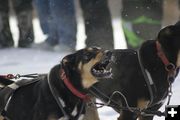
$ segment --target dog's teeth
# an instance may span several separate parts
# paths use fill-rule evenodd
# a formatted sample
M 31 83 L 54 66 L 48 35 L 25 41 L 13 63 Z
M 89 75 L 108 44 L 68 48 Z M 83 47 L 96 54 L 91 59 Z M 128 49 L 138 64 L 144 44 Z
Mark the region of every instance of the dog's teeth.
M 105 70 L 105 73 L 109 73 L 109 71 L 107 70 Z

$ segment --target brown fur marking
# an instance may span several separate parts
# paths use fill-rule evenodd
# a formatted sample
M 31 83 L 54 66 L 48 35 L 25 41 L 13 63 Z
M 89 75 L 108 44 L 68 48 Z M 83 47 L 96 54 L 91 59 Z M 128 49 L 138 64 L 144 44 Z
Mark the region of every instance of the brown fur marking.
M 96 57 L 95 58 L 95 59 L 90 60 L 88 63 L 84 64 L 83 65 L 81 61 L 78 66 L 78 67 L 81 73 L 82 80 L 82 84 L 84 88 L 88 88 L 93 85 L 93 84 L 97 82 L 97 80 L 91 73 L 91 69 L 96 63 L 100 62 L 101 58 L 102 60 L 103 53 L 99 52 L 101 53 L 98 53 Z

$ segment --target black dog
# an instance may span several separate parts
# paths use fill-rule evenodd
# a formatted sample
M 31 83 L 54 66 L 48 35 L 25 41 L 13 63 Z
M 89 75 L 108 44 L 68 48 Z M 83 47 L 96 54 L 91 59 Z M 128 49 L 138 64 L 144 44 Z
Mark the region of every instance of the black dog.
M 85 112 L 85 101 L 90 97 L 86 95 L 88 92 L 88 88 L 90 87 L 98 81 L 98 79 L 107 78 L 111 77 L 111 71 L 109 67 L 110 62 L 112 54 L 111 52 L 100 49 L 101 48 L 91 47 L 93 48 L 88 48 L 80 50 L 63 58 L 61 64 L 57 65 L 50 71 L 49 75 L 44 77 L 40 80 L 34 83 L 21 87 L 15 91 L 6 107 L 5 111 L 5 115 L 8 119 L 13 120 L 60 120 L 74 120 L 81 119 Z
M 156 40 L 149 40 L 143 43 L 139 51 L 139 58 L 138 56 L 138 52 L 129 49 L 121 50 L 114 50 L 113 55 L 115 58 L 115 63 L 112 64 L 112 71 L 113 75 L 111 80 L 106 80 L 94 85 L 96 86 L 91 88 L 92 92 L 100 91 L 97 95 L 101 99 L 106 102 L 110 99 L 107 98 L 111 96 L 112 100 L 109 105 L 113 107 L 116 111 L 120 112 L 119 120 L 135 120 L 139 117 L 139 120 L 152 120 L 154 116 L 144 116 L 140 114 L 139 115 L 131 109 L 130 110 L 127 106 L 128 103 L 130 107 L 137 107 L 143 110 L 157 111 L 161 107 L 168 95 L 168 90 L 170 86 L 177 74 L 178 68 L 180 65 L 180 56 L 178 56 L 180 53 L 180 23 L 174 24 L 176 25 L 169 26 L 165 28 L 160 31 Z M 122 106 L 125 107 L 123 110 Z M 114 96 L 111 95 L 114 93 Z M 96 88 L 97 86 L 98 90 Z

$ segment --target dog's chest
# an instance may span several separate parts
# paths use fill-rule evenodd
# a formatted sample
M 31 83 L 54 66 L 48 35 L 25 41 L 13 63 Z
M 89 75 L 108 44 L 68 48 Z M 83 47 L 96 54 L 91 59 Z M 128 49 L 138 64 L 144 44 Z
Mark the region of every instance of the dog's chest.
M 56 118 L 58 119 L 51 118 L 47 120 L 69 120 L 65 117 L 60 117 L 62 118 Z M 84 114 L 81 114 L 77 120 L 83 120 L 84 116 Z
M 64 104 L 62 109 L 60 109 L 58 110 L 62 113 L 61 114 L 59 117 L 57 114 L 51 114 L 49 115 L 47 120 L 66 120 L 73 119 L 82 120 L 84 117 L 84 106 L 80 106 L 80 109 L 78 105 L 75 105 L 75 106 L 71 112 L 68 111 L 71 111 L 67 109 L 69 109 L 68 106 L 67 106 Z
M 58 110 L 57 108 L 55 113 L 50 113 L 47 120 L 70 120 L 68 119 L 82 120 L 84 117 L 85 110 L 85 106 L 83 105 L 86 105 L 82 102 L 78 102 L 74 105 L 71 104 L 71 105 L 61 99 L 60 100 L 61 105 L 59 105 Z

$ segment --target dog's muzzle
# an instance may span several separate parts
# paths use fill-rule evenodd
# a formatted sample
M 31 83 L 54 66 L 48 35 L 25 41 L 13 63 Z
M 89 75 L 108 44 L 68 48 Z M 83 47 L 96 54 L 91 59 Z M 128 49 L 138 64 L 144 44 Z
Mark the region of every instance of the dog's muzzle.
M 91 72 L 93 75 L 94 76 L 98 78 L 110 78 L 112 75 L 112 71 L 111 73 L 112 69 L 110 64 L 112 63 L 112 52 L 110 51 L 106 51 L 108 50 L 104 51 L 104 53 L 102 59 L 101 58 L 100 62 L 97 63 L 92 67 Z

